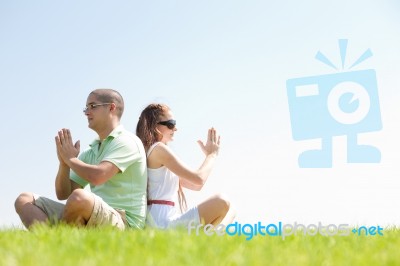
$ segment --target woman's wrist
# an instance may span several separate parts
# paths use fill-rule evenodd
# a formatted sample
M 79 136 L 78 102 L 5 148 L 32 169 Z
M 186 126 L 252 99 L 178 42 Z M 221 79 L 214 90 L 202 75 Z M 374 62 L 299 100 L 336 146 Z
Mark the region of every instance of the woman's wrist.
M 219 155 L 218 154 L 217 152 L 214 152 L 209 154 L 208 153 L 207 157 L 215 158 Z

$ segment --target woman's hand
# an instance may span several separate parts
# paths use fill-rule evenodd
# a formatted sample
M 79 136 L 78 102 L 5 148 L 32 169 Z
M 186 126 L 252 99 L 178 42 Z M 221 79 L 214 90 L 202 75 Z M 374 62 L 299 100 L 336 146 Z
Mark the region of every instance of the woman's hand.
M 206 144 L 204 146 L 204 143 L 200 140 L 197 141 L 205 155 L 207 156 L 213 154 L 218 155 L 219 148 L 220 142 L 220 136 L 219 136 L 214 128 L 212 128 L 208 130 L 208 135 Z

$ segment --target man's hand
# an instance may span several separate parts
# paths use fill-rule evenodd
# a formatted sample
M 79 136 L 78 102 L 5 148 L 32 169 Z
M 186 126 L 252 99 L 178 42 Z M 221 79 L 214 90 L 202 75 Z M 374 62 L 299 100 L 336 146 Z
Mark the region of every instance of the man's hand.
M 57 143 L 57 139 L 58 135 L 56 138 L 56 144 L 57 156 L 60 163 L 60 165 L 62 165 L 66 167 L 68 167 L 68 166 L 63 160 L 60 154 L 60 153 Z
M 79 155 L 80 149 L 80 141 L 78 141 L 74 144 L 73 145 L 71 134 L 69 129 L 63 129 L 58 132 L 58 134 L 55 138 L 57 149 L 57 155 L 60 162 L 61 163 L 68 165 L 69 161 L 71 158 L 75 158 Z

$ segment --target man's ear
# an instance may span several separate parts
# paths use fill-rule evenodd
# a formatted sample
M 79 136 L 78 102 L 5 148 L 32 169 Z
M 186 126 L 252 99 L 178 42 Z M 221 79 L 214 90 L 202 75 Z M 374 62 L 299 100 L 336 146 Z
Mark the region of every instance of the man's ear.
M 115 103 L 111 103 L 110 106 L 110 111 L 115 111 L 116 109 L 116 104 Z

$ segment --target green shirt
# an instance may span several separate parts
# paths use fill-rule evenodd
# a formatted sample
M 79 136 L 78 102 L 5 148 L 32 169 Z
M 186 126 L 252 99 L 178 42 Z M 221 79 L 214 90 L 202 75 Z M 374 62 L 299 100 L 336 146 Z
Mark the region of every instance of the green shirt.
M 103 199 L 107 204 L 116 209 L 121 209 L 126 211 L 126 216 L 129 226 L 135 228 L 144 228 L 145 222 L 147 203 L 147 198 L 146 194 L 147 186 L 147 177 L 146 154 L 141 140 L 134 134 L 126 130 L 120 125 L 114 129 L 106 139 L 102 143 L 97 139 L 91 144 L 89 149 L 83 152 L 78 158 L 86 164 L 97 165 L 104 160 L 113 163 L 120 171 L 106 182 L 97 186 L 90 184 L 91 191 Z M 88 181 L 84 180 L 71 170 L 69 178 L 83 187 L 87 185 Z

